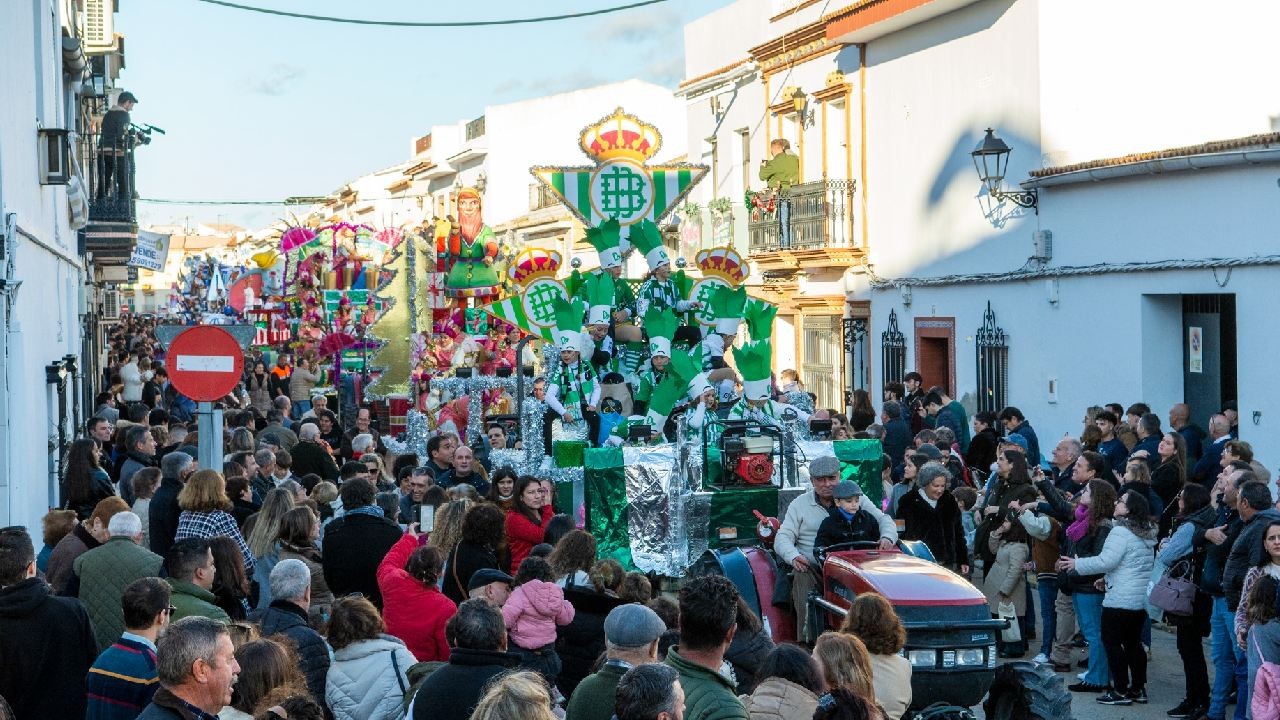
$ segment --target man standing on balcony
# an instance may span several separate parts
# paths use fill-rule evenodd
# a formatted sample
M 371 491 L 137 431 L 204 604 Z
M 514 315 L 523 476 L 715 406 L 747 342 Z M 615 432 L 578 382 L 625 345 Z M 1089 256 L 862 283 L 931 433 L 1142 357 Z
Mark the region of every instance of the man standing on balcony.
M 117 199 L 129 199 L 127 156 L 129 127 L 131 123 L 130 112 L 138 101 L 132 93 L 125 91 L 119 95 L 116 104 L 109 109 L 102 122 L 99 150 L 102 171 L 96 194 L 97 199 L 104 199 L 114 174 L 117 190 L 116 195 Z
M 791 234 L 789 225 L 790 205 L 788 194 L 791 187 L 799 183 L 799 157 L 789 152 L 790 144 L 787 139 L 779 138 L 773 140 L 770 144 L 771 159 L 763 162 L 758 176 L 776 193 L 777 215 L 780 224 L 779 243 L 781 248 L 789 248 L 791 244 Z

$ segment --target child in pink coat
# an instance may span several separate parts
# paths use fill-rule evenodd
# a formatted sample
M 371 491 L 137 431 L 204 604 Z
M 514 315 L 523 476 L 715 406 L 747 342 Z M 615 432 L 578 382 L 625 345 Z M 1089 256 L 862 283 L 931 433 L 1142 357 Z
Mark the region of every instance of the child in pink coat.
M 555 584 L 551 567 L 545 559 L 538 557 L 528 557 L 521 562 L 513 582 L 516 586 L 501 611 L 511 640 L 508 650 L 522 657 L 521 666 L 541 673 L 553 688 L 561 668 L 561 662 L 555 648 L 556 627 L 569 624 L 574 619 L 575 609 L 565 598 L 563 590 Z

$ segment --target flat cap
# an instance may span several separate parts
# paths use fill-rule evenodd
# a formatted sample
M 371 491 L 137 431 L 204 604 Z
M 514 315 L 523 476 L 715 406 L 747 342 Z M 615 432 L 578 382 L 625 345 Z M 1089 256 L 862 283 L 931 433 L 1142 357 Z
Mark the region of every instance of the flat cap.
M 483 587 L 492 583 L 499 582 L 509 584 L 514 580 L 511 576 L 498 570 L 490 568 L 483 568 L 475 572 L 471 577 L 468 583 L 468 592 Z
M 636 603 L 619 605 L 609 612 L 604 624 L 605 639 L 611 644 L 619 647 L 632 648 L 644 647 L 656 640 L 666 631 L 666 626 L 658 615 L 647 606 Z
M 821 456 L 810 461 L 809 468 L 810 477 L 826 477 L 839 476 L 841 472 L 841 468 L 839 460 L 833 456 Z

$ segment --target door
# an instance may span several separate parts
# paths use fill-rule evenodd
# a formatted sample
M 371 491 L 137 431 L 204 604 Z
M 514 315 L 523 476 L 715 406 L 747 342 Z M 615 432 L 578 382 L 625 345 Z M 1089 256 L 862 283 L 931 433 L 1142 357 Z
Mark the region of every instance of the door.
M 955 384 L 955 321 L 953 317 L 929 317 L 915 319 L 916 371 L 920 373 L 923 379 L 923 387 L 941 386 L 953 395 Z
M 806 316 L 802 317 L 803 329 L 803 353 L 801 367 L 801 374 L 806 390 L 816 394 L 816 408 L 842 407 L 843 403 L 839 401 L 839 395 L 837 365 L 839 361 L 839 328 L 837 316 L 823 316 Z
M 1183 295 L 1182 347 L 1183 351 L 1184 400 L 1191 408 L 1193 422 L 1206 427 L 1209 416 L 1219 411 L 1225 402 L 1237 399 L 1236 372 L 1236 325 L 1235 296 L 1231 294 Z

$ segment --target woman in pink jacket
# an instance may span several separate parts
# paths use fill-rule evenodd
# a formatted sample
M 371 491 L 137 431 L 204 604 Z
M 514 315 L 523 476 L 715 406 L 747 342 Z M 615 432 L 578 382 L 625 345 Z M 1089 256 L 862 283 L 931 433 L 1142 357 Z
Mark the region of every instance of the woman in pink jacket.
M 513 646 L 508 650 L 521 656 L 521 666 L 539 672 L 553 688 L 561 669 L 561 661 L 555 649 L 556 627 L 569 624 L 574 619 L 574 607 L 565 599 L 563 590 L 555 584 L 551 568 L 544 558 L 528 557 L 521 562 L 514 580 L 515 588 L 502 608 L 502 614 Z

